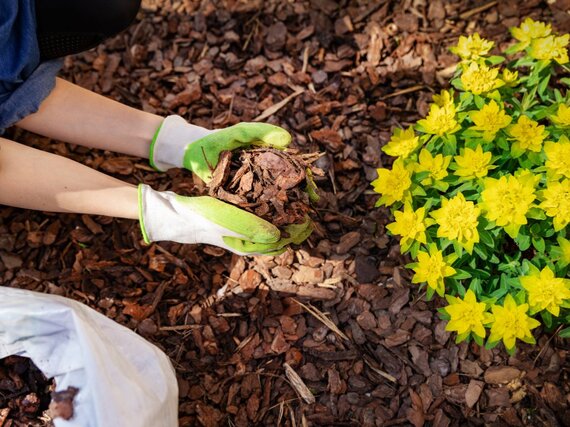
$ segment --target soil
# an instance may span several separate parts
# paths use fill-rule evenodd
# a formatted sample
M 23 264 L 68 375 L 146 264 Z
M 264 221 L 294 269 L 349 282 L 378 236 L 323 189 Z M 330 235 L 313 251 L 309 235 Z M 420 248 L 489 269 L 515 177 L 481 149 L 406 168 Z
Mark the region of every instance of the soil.
M 306 190 L 307 184 L 307 169 L 311 168 L 307 158 L 317 159 L 319 154 L 306 156 L 270 148 L 260 148 L 256 149 L 227 151 L 221 153 L 219 162 L 212 174 L 212 179 L 207 185 L 209 195 L 232 204 L 253 213 L 262 218 L 272 223 L 283 231 L 287 225 L 304 223 L 311 209 L 309 195 Z M 311 177 L 316 173 L 322 176 L 322 171 L 312 168 Z
M 0 426 L 13 427 L 29 427 L 52 426 L 51 419 L 48 413 L 48 407 L 51 399 L 50 394 L 55 388 L 55 382 L 51 379 L 47 379 L 32 361 L 28 358 L 16 356 L 10 356 L 0 359 Z
M 537 346 L 522 345 L 512 358 L 500 347 L 489 351 L 466 343 L 456 344 L 435 311 L 442 301 L 425 302 L 424 295 L 412 284 L 396 241 L 385 233 L 388 211 L 373 207 L 377 197 L 369 187 L 378 169 L 392 161 L 380 153 L 394 126 L 408 126 L 427 113 L 432 94 L 446 86 L 457 60 L 447 49 L 463 34 L 477 31 L 503 48 L 509 39 L 507 27 L 518 25 L 526 16 L 549 21 L 560 31 L 570 28 L 569 1 L 374 0 L 346 1 L 201 1 L 147 0 L 131 29 L 91 51 L 66 59 L 63 77 L 126 104 L 160 115 L 178 114 L 199 125 L 214 129 L 256 119 L 281 126 L 293 133 L 293 148 L 302 153 L 325 152 L 315 163 L 325 174 L 314 179 L 321 192 L 313 236 L 299 249 L 274 257 L 238 257 L 214 247 L 163 243 L 144 246 L 137 222 L 81 215 L 57 215 L 3 207 L 0 211 L 0 284 L 62 295 L 85 303 L 158 345 L 170 356 L 178 375 L 180 426 L 383 426 L 408 425 L 457 426 L 461 425 L 570 426 L 569 344 L 551 331 L 536 330 Z M 14 130 L 8 135 L 34 147 L 60 154 L 132 183 L 144 182 L 158 189 L 192 195 L 204 189 L 183 170 L 155 173 L 144 159 L 109 154 Z

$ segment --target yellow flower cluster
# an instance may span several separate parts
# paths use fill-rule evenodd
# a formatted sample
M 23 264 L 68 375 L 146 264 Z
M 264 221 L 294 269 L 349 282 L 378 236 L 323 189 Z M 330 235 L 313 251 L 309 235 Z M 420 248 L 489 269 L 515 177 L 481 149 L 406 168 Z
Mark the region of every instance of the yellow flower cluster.
M 569 35 L 555 35 L 550 25 L 527 18 L 511 33 L 518 42 L 505 51 L 507 55 L 525 51 L 511 60 L 501 56 L 490 56 L 495 44 L 477 34 L 462 36 L 450 50 L 461 59 L 451 83 L 454 88 L 434 95 L 428 114 L 414 125 L 394 129 L 391 137 L 381 149 L 384 153 L 395 158 L 391 167 L 377 169 L 378 177 L 371 184 L 380 196 L 376 206 L 390 206 L 394 220 L 385 226 L 390 235 L 398 236 L 402 253 L 408 253 L 413 261 L 406 266 L 413 270 L 412 283 L 424 285 L 429 299 L 434 295 L 445 296 L 449 305 L 442 310 L 447 323 L 446 330 L 456 332 L 458 341 L 472 338 L 481 345 L 485 338 L 490 346 L 502 342 L 510 353 L 518 342 L 535 343 L 532 332 L 540 323 L 531 316 L 541 315 L 548 327 L 570 321 L 570 262 L 570 239 L 566 239 L 570 217 L 570 93 L 561 88 L 570 82 L 567 78 L 552 86 L 558 69 L 567 69 Z M 570 338 L 570 327 L 564 333 Z
M 556 278 L 554 273 L 547 265 L 542 271 L 526 276 L 519 277 L 521 284 L 528 294 L 529 304 L 532 311 L 537 312 L 546 310 L 555 316 L 558 316 L 560 312 L 560 307 L 566 300 L 570 299 L 570 280 L 562 278 Z
M 425 283 L 440 296 L 443 296 L 445 291 L 444 279 L 455 274 L 456 273 L 455 269 L 451 267 L 452 261 L 451 257 L 444 257 L 442 251 L 437 249 L 436 245 L 432 244 L 428 247 L 428 252 L 420 251 L 417 256 L 418 261 L 413 268 L 416 273 L 412 279 L 412 283 Z
M 527 224 L 527 220 L 526 216 L 530 208 L 536 197 L 534 192 L 535 176 L 529 173 L 517 176 L 509 175 L 504 175 L 498 179 L 492 178 L 486 178 L 484 181 L 484 189 L 481 194 L 482 201 L 481 206 L 485 215 L 490 221 L 494 221 L 499 226 L 504 227 L 505 231 L 513 238 L 517 237 L 519 230 L 522 225 Z
M 557 179 L 561 177 L 570 178 L 570 141 L 564 134 L 557 143 L 553 142 L 546 142 L 544 145 L 544 150 L 546 157 L 545 167 L 546 167 L 550 179 Z
M 475 150 L 468 148 L 463 149 L 461 155 L 454 157 L 455 163 L 455 174 L 463 179 L 471 179 L 482 178 L 486 176 L 490 170 L 495 168 L 496 166 L 492 165 L 492 152 L 484 152 L 480 144 L 478 145 Z
M 491 306 L 492 314 L 487 311 L 487 305 L 483 302 L 478 302 L 475 293 L 469 289 L 466 293 L 464 299 L 451 296 L 447 296 L 448 306 L 443 308 L 449 317 L 446 327 L 447 331 L 458 333 L 458 341 L 464 340 L 472 334 L 481 341 L 486 335 L 485 327 L 490 327 L 489 342 L 493 343 L 502 341 L 509 352 L 514 349 L 517 339 L 529 343 L 535 342 L 531 331 L 540 325 L 538 321 L 528 316 L 529 304 L 517 304 L 511 294 L 507 295 L 502 306 L 495 304 Z M 552 298 L 541 299 L 537 293 L 539 304 L 545 301 L 551 302 Z
M 474 244 L 479 242 L 479 235 L 477 229 L 480 210 L 472 201 L 466 201 L 462 193 L 458 193 L 460 194 L 449 200 L 442 198 L 442 204 L 440 209 L 431 212 L 431 215 L 439 226 L 437 233 L 437 237 L 443 237 L 453 241 L 457 241 L 467 252 L 471 253 L 473 249 Z
M 548 135 L 544 125 L 540 125 L 535 121 L 522 114 L 516 124 L 511 126 L 509 133 L 515 142 L 512 145 L 512 153 L 514 157 L 518 157 L 526 151 L 541 152 L 543 141 Z
M 460 36 L 457 46 L 450 48 L 450 51 L 456 54 L 464 61 L 471 61 L 476 60 L 487 55 L 494 45 L 494 42 L 482 39 L 478 33 L 476 33 L 467 37 L 463 36 Z
M 465 90 L 477 95 L 484 94 L 500 87 L 504 85 L 504 82 L 498 78 L 499 70 L 498 68 L 491 68 L 483 64 L 479 64 L 475 62 L 471 62 L 468 66 L 464 66 L 463 72 L 461 76 L 461 82 Z
M 529 52 L 529 56 L 534 59 L 550 61 L 553 60 L 563 65 L 569 61 L 567 47 L 569 43 L 569 35 L 557 36 L 551 35 L 552 29 L 550 24 L 535 21 L 530 18 L 526 18 L 519 27 L 511 29 L 511 33 L 515 39 L 520 41 L 518 48 L 522 50 L 530 46 Z
M 377 170 L 378 178 L 372 182 L 374 190 L 383 196 L 377 202 L 378 206 L 384 205 L 389 206 L 397 202 L 401 202 L 409 197 L 409 189 L 411 185 L 411 174 L 406 168 L 402 159 L 399 159 L 394 162 L 391 170 L 383 168 Z
M 418 125 L 422 127 L 424 132 L 440 136 L 457 132 L 460 128 L 460 126 L 456 119 L 456 108 L 452 99 L 448 91 L 444 91 L 441 95 L 434 96 L 434 102 L 430 107 L 429 115 L 424 119 L 418 121 Z
M 500 109 L 498 104 L 493 99 L 489 104 L 487 104 L 480 110 L 470 112 L 470 117 L 475 125 L 470 128 L 474 130 L 481 131 L 484 142 L 490 142 L 494 140 L 498 131 L 508 126 L 513 118 L 506 114 L 504 110 Z

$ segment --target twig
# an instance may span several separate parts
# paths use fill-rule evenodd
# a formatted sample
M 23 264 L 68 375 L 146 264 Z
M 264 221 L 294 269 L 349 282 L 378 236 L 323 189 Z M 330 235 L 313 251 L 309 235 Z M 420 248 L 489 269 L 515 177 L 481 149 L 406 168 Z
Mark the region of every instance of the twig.
M 565 325 L 560 325 L 554 333 L 555 334 L 552 334 L 544 345 L 541 349 L 538 354 L 534 359 L 533 362 L 533 367 L 534 367 L 536 363 L 541 356 L 542 354 L 548 346 L 549 344 L 559 332 L 562 328 Z
M 466 19 L 470 17 L 486 10 L 496 5 L 499 1 L 495 0 L 481 6 L 462 13 L 459 16 L 460 19 Z
M 261 114 L 257 117 L 253 119 L 253 122 L 258 122 L 266 119 L 274 114 L 287 105 L 290 101 L 304 92 L 304 89 L 299 88 L 293 93 L 285 98 L 281 101 L 269 107 Z
M 203 327 L 203 325 L 176 325 L 172 326 L 168 326 L 160 327 L 159 330 L 162 331 L 181 331 L 193 329 L 197 329 Z
M 301 72 L 304 73 L 306 73 L 308 67 L 309 51 L 309 46 L 306 46 L 303 53 L 303 63 Z
M 301 378 L 289 364 L 285 362 L 283 365 L 285 369 L 285 374 L 293 388 L 297 393 L 307 404 L 311 404 L 315 403 L 315 398 L 313 394 Z
M 361 14 L 355 18 L 354 23 L 358 23 L 362 21 L 382 7 L 387 1 L 388 0 L 382 0 L 374 4 Z
M 328 318 L 325 314 L 321 312 L 312 305 L 306 305 L 295 299 L 292 300 L 302 307 L 320 321 L 326 326 L 333 332 L 343 339 L 349 341 L 348 337 L 333 323 L 331 319 Z
M 388 99 L 396 96 L 401 95 L 412 93 L 423 89 L 425 87 L 422 85 L 416 85 L 411 87 L 403 89 L 397 91 L 380 98 L 382 100 Z
M 150 316 L 156 309 L 161 300 L 168 285 L 172 283 L 172 280 L 166 280 L 161 283 L 156 290 L 155 293 L 152 304 L 149 308 L 146 313 L 146 317 Z

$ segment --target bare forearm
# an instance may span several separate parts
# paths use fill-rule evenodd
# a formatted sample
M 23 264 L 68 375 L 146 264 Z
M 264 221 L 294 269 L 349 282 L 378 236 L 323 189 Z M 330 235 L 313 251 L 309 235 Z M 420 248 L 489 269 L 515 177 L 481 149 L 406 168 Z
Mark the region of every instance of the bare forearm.
M 121 181 L 66 158 L 24 146 L 0 137 L 0 204 L 23 208 L 55 212 L 60 212 L 94 214 L 134 219 L 138 218 L 137 187 Z
M 150 144 L 154 134 L 162 122 L 163 118 L 159 116 L 132 108 L 58 78 L 54 90 L 42 103 L 37 113 L 28 116 L 17 124 L 20 127 L 48 137 L 80 145 L 133 155 L 144 158 L 148 158 Z

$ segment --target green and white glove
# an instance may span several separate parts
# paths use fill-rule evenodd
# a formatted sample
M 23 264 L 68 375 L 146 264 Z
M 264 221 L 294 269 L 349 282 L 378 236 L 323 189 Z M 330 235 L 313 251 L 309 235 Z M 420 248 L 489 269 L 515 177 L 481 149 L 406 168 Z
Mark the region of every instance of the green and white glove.
M 173 115 L 165 118 L 161 126 L 157 131 L 154 137 L 150 148 L 149 159 L 150 165 L 161 172 L 176 167 L 185 168 L 192 171 L 206 182 L 211 181 L 211 169 L 216 167 L 221 152 L 249 146 L 270 147 L 281 149 L 285 149 L 291 141 L 291 136 L 286 130 L 273 125 L 262 123 L 240 123 L 224 129 L 216 130 L 210 130 L 187 123 L 181 116 Z
M 144 240 L 147 244 L 154 241 L 171 241 L 188 244 L 203 243 L 221 247 L 240 255 L 277 255 L 285 251 L 290 243 L 300 244 L 311 234 L 312 226 L 309 219 L 303 224 L 290 225 L 286 229 L 288 237 L 282 239 L 279 229 L 270 223 L 255 215 L 229 204 L 208 196 L 186 197 L 170 192 L 159 192 L 141 183 L 138 188 L 139 220 Z

